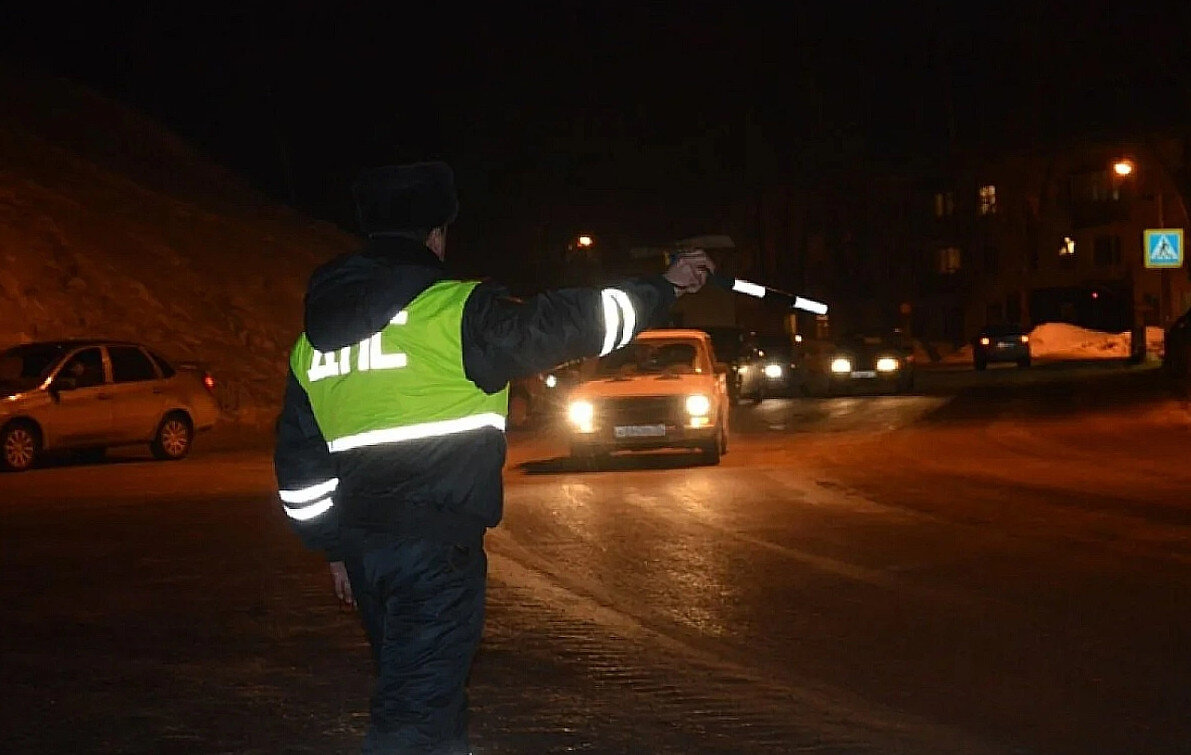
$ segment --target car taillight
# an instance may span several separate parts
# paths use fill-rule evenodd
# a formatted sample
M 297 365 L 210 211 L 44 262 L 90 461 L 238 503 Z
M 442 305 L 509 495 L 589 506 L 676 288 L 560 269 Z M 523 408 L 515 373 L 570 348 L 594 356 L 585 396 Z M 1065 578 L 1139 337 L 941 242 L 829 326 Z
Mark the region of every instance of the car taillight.
M 213 377 L 209 374 L 204 374 L 203 380 L 203 384 L 208 391 L 213 391 L 215 386 L 215 381 Z
M 991 341 L 988 337 L 984 337 L 980 338 L 980 344 L 984 346 L 986 346 L 990 345 Z

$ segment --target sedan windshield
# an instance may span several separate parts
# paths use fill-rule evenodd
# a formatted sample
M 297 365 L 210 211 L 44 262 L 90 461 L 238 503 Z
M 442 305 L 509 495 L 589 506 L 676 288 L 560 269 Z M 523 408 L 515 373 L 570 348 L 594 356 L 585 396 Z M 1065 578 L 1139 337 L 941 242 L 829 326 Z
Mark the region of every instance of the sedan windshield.
M 0 354 L 0 384 L 24 388 L 34 387 L 44 379 L 62 356 L 68 349 L 64 344 L 27 344 L 9 349 Z
M 652 339 L 633 343 L 600 359 L 597 368 L 597 375 L 601 377 L 624 376 L 639 374 L 685 374 L 708 371 L 709 366 L 701 355 L 698 342 L 691 340 L 673 340 Z

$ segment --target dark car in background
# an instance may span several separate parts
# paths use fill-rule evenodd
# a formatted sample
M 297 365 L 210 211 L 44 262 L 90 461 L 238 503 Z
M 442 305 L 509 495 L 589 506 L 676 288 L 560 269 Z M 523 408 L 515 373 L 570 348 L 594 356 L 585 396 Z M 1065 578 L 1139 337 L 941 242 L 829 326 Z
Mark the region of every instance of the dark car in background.
M 785 333 L 766 333 L 756 335 L 752 342 L 755 353 L 753 362 L 760 377 L 760 394 L 765 397 L 788 396 L 794 395 L 801 387 L 802 373 L 799 369 L 799 361 L 798 354 L 801 350 L 801 336 L 791 336 Z
M 68 450 L 96 460 L 110 447 L 146 443 L 156 459 L 177 461 L 189 453 L 195 432 L 212 427 L 220 414 L 212 376 L 196 364 L 173 364 L 143 345 L 127 342 L 77 340 L 28 343 L 0 351 L 0 468 L 18 472 L 32 468 L 44 452 Z
M 561 416 L 570 390 L 580 381 L 581 359 L 555 366 L 550 370 L 527 377 L 513 380 L 509 384 L 507 425 L 513 429 L 525 429 Z
M 985 370 L 990 363 L 1014 363 L 1023 368 L 1031 366 L 1031 356 L 1028 331 L 1018 325 L 990 325 L 982 329 L 972 340 L 973 365 L 976 370 Z
M 1191 378 L 1191 308 L 1173 323 L 1165 332 L 1164 337 L 1163 368 L 1170 377 L 1182 379 Z
M 830 340 L 809 340 L 802 343 L 800 372 L 804 392 L 813 395 L 832 395 L 842 393 L 893 392 L 902 393 L 913 389 L 915 380 L 914 360 L 911 347 L 897 334 L 873 333 L 861 333 Z
M 716 362 L 725 363 L 728 367 L 727 386 L 729 398 L 732 403 L 738 403 L 746 399 L 758 402 L 762 400 L 764 393 L 764 380 L 762 358 L 758 354 L 758 350 L 755 333 L 740 326 L 712 326 L 701 329 L 710 336 Z

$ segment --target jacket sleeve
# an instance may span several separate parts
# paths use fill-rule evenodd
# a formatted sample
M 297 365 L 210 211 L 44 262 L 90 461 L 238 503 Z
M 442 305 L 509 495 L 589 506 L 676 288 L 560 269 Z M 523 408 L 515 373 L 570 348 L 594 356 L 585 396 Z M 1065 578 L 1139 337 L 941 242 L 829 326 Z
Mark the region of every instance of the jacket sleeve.
M 343 560 L 339 549 L 338 512 L 335 506 L 335 492 L 339 482 L 335 462 L 317 424 L 307 395 L 291 371 L 288 375 L 283 410 L 277 424 L 274 466 L 281 505 L 288 521 L 305 546 L 311 549 L 325 551 L 329 561 Z
M 506 289 L 494 283 L 482 283 L 471 295 L 464 310 L 462 340 L 466 375 L 482 390 L 491 393 L 501 390 L 509 380 L 534 374 L 573 359 L 606 354 L 629 343 L 641 330 L 662 324 L 677 297 L 673 287 L 662 275 L 630 279 L 604 288 L 573 288 L 548 291 L 523 301 L 510 297 Z

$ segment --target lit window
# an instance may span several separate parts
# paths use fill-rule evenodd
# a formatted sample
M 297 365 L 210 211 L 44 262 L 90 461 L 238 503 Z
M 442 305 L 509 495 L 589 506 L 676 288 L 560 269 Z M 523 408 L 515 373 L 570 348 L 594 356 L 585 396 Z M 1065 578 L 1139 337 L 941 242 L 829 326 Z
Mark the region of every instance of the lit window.
M 962 254 L 960 249 L 955 247 L 947 247 L 938 250 L 938 272 L 945 274 L 953 274 L 960 270 L 962 262 Z
M 934 199 L 934 209 L 936 217 L 941 218 L 954 214 L 954 194 L 951 192 L 940 192 L 935 194 Z
M 979 211 L 981 215 L 989 215 L 997 213 L 996 196 L 996 188 L 993 184 L 980 187 L 978 195 L 979 205 Z
M 1076 242 L 1071 236 L 1064 236 L 1059 249 L 1059 257 L 1064 257 L 1073 256 L 1076 251 Z

